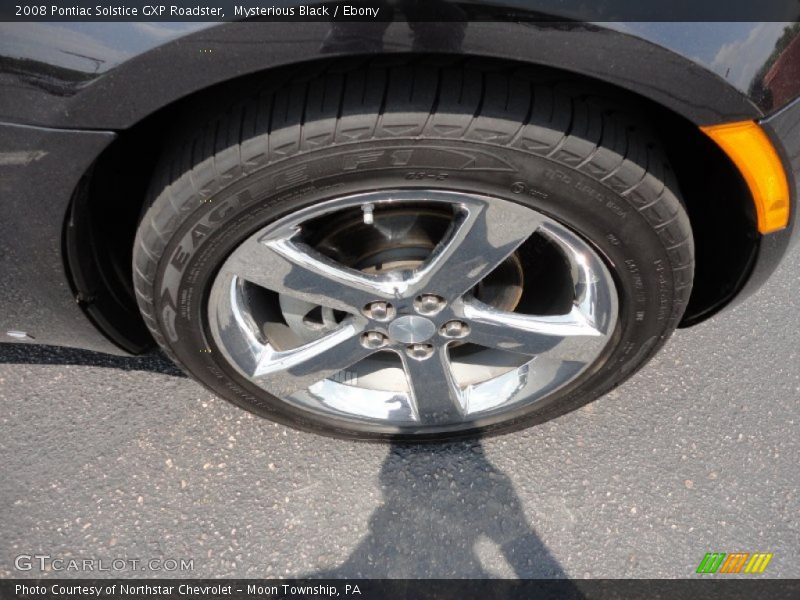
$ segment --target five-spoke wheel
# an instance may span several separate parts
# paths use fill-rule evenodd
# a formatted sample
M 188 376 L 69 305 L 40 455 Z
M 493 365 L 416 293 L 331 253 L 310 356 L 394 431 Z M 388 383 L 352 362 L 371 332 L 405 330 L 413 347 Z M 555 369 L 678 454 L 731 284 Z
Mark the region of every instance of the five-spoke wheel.
M 430 190 L 397 190 L 354 195 L 330 200 L 274 222 L 246 239 L 224 262 L 212 287 L 208 309 L 213 338 L 228 360 L 248 379 L 272 394 L 303 409 L 343 419 L 377 431 L 450 427 L 498 419 L 571 382 L 600 355 L 613 331 L 617 315 L 617 294 L 608 268 L 590 245 L 569 229 L 537 211 L 503 199 L 473 194 Z M 392 262 L 380 258 L 357 265 L 344 264 L 314 246 L 306 224 L 335 223 L 340 216 L 365 214 L 363 208 L 369 206 L 369 218 L 362 218 L 361 228 L 390 249 L 402 208 L 422 203 L 435 208 L 448 222 L 425 256 Z M 567 285 L 568 302 L 555 314 L 525 314 L 516 304 L 492 306 L 492 299 L 482 299 L 481 284 L 535 235 L 556 248 L 565 273 L 551 285 Z M 289 322 L 301 323 L 309 314 L 331 314 L 310 336 L 303 331 L 293 333 Z M 278 295 L 278 304 L 300 306 L 303 319 L 282 319 L 267 304 Z M 526 292 L 523 281 L 495 282 L 495 286 L 514 285 Z M 253 285 L 272 293 L 253 293 Z
M 694 276 L 694 240 L 671 165 L 647 119 L 592 84 L 556 80 L 511 64 L 423 58 L 405 59 L 398 55 L 386 64 L 369 60 L 311 66 L 234 91 L 217 107 L 202 107 L 215 117 L 179 126 L 158 163 L 134 250 L 133 280 L 144 320 L 157 343 L 190 374 L 215 393 L 263 417 L 309 431 L 355 439 L 443 440 L 517 430 L 565 414 L 608 392 L 642 367 L 672 334 L 689 302 Z

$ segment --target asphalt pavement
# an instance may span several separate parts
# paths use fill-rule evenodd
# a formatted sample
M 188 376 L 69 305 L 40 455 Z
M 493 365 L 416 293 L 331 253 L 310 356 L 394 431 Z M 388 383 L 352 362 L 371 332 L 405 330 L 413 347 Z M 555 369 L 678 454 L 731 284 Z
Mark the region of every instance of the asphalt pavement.
M 218 398 L 184 376 L 159 355 L 128 359 L 68 349 L 0 344 L 0 577 L 160 577 L 691 577 L 706 552 L 768 552 L 774 555 L 763 576 L 800 578 L 800 246 L 759 293 L 741 305 L 691 329 L 679 331 L 652 362 L 620 388 L 584 408 L 533 429 L 485 440 L 441 445 L 377 445 L 335 440 L 296 431 L 262 420 Z M 98 572 L 66 570 L 87 558 Z

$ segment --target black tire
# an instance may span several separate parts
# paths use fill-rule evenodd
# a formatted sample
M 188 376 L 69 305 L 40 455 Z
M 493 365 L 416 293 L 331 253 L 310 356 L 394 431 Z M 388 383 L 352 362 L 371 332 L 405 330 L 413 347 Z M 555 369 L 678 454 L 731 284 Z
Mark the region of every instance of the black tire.
M 576 381 L 517 417 L 479 432 L 485 434 L 522 428 L 573 410 L 615 387 L 646 363 L 670 335 L 681 318 L 690 295 L 695 264 L 691 226 L 670 167 L 642 119 L 622 101 L 572 83 L 547 80 L 532 71 L 490 63 L 451 62 L 435 65 L 413 62 L 373 62 L 357 64 L 332 63 L 247 93 L 221 114 L 174 134 L 175 144 L 161 157 L 134 247 L 134 281 L 141 312 L 157 343 L 187 372 L 222 397 L 271 420 L 326 434 L 354 438 L 386 438 L 383 434 L 355 433 L 336 423 L 302 413 L 264 392 L 237 374 L 214 350 L 205 315 L 205 299 L 216 269 L 239 242 L 272 220 L 331 196 L 376 189 L 420 186 L 485 193 L 532 206 L 575 230 L 597 248 L 613 272 L 620 297 L 619 323 L 611 343 L 599 362 Z M 477 434 L 475 429 L 434 436 L 438 439 Z

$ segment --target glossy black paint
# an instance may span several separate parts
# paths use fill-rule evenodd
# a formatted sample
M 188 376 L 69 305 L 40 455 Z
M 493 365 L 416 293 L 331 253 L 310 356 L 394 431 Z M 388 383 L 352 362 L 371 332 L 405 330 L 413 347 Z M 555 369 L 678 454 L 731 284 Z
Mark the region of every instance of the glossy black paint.
M 447 35 L 461 23 L 434 24 L 435 34 L 412 32 L 406 23 L 376 24 L 349 23 L 345 26 L 322 22 L 298 23 L 247 22 L 208 25 L 193 23 L 0 23 L 0 120 L 45 126 L 96 129 L 125 129 L 167 104 L 196 91 L 233 78 L 279 66 L 332 55 L 369 54 L 376 52 L 447 52 L 519 60 L 579 73 L 618 85 L 654 100 L 700 125 L 762 116 L 773 108 L 754 84 L 787 24 L 777 23 L 611 23 L 600 25 L 577 23 L 472 22 L 457 34 Z M 347 43 L 330 44 L 333 36 L 347 39 Z
M 0 222 L 0 332 L 4 337 L 7 330 L 21 330 L 33 336 L 33 343 L 83 347 L 87 349 L 115 353 L 120 351 L 90 321 L 79 305 L 66 273 L 63 258 L 63 230 L 72 192 L 99 153 L 116 137 L 111 132 L 82 132 L 46 129 L 16 125 L 0 124 L 0 203 L 3 207 Z
M 800 138 L 797 103 L 780 112 L 780 105 L 800 93 L 800 79 L 792 76 L 786 48 L 797 48 L 800 33 L 781 23 L 609 23 L 605 24 L 476 22 L 453 34 L 455 24 L 412 32 L 404 22 L 369 29 L 358 23 L 336 32 L 329 23 L 54 23 L 0 23 L 0 123 L 0 175 L 0 243 L 3 247 L 0 295 L 0 335 L 13 328 L 31 332 L 37 343 L 74 346 L 114 353 L 122 351 L 91 323 L 90 318 L 112 337 L 115 327 L 102 324 L 102 315 L 93 314 L 78 274 L 66 268 L 65 228 L 68 224 L 69 207 L 81 179 L 119 131 L 126 130 L 178 100 L 213 85 L 270 68 L 337 55 L 361 55 L 377 53 L 442 52 L 511 59 L 563 69 L 608 82 L 641 95 L 698 125 L 772 116 L 765 121 L 787 164 L 800 172 Z M 763 238 L 746 290 L 754 289 L 774 270 L 797 226 L 794 216 L 790 229 Z M 117 335 L 118 343 L 134 352 L 140 345 Z
M 768 133 L 774 141 L 789 174 L 789 181 L 792 196 L 795 200 L 788 227 L 784 229 L 762 237 L 759 246 L 758 256 L 753 269 L 741 291 L 732 300 L 730 306 L 737 304 L 757 291 L 775 270 L 788 249 L 797 243 L 800 232 L 800 221 L 797 214 L 797 200 L 800 187 L 800 97 L 785 108 L 762 123 Z

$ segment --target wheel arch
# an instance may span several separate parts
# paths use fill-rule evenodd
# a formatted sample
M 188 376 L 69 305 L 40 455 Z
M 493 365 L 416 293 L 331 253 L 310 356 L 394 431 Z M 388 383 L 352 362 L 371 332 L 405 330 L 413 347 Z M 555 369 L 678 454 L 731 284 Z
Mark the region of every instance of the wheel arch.
M 87 300 L 83 306 L 89 316 L 102 331 L 124 349 L 136 353 L 148 347 L 152 341 L 138 313 L 131 285 L 131 251 L 149 180 L 161 149 L 169 140 L 170 127 L 177 121 L 195 119 L 235 97 L 236 91 L 315 63 L 376 60 L 374 56 L 353 56 L 344 58 L 319 58 L 229 79 L 206 87 L 161 106 L 118 133 L 118 137 L 98 158 L 75 193 L 65 231 L 66 261 L 74 289 Z M 723 152 L 697 128 L 696 123 L 684 114 L 629 89 L 569 69 L 554 69 L 546 65 L 490 58 L 499 65 L 531 67 L 633 100 L 657 129 L 677 176 L 692 223 L 697 250 L 696 287 L 681 325 L 686 326 L 703 320 L 727 304 L 743 286 L 753 265 L 760 238 L 756 231 L 753 205 L 747 188 L 739 172 Z M 462 57 L 458 60 L 487 60 L 486 56 Z M 412 61 L 411 54 L 394 58 Z
M 0 102 L 0 110 L 12 121 L 44 126 L 84 129 L 125 130 L 165 107 L 218 84 L 273 69 L 324 58 L 379 54 L 444 53 L 518 61 L 553 68 L 603 81 L 643 96 L 701 126 L 764 116 L 746 91 L 723 78 L 708 59 L 693 58 L 697 48 L 658 24 L 647 27 L 617 26 L 552 20 L 558 17 L 522 11 L 520 21 L 508 16 L 500 6 L 483 5 L 484 19 L 460 24 L 459 34 L 448 34 L 459 23 L 431 24 L 431 32 L 420 26 L 410 35 L 404 23 L 343 23 L 333 27 L 328 22 L 166 23 L 118 23 L 112 40 L 101 23 L 73 30 L 66 26 L 62 36 L 43 37 L 39 31 L 29 31 L 36 52 L 54 63 L 37 62 L 35 56 L 25 57 L 32 76 L 50 81 L 24 102 Z M 57 66 L 56 57 L 78 52 L 87 56 L 75 57 L 69 68 Z M 724 23 L 717 26 L 720 39 L 727 39 Z M 662 40 L 671 41 L 668 49 Z

